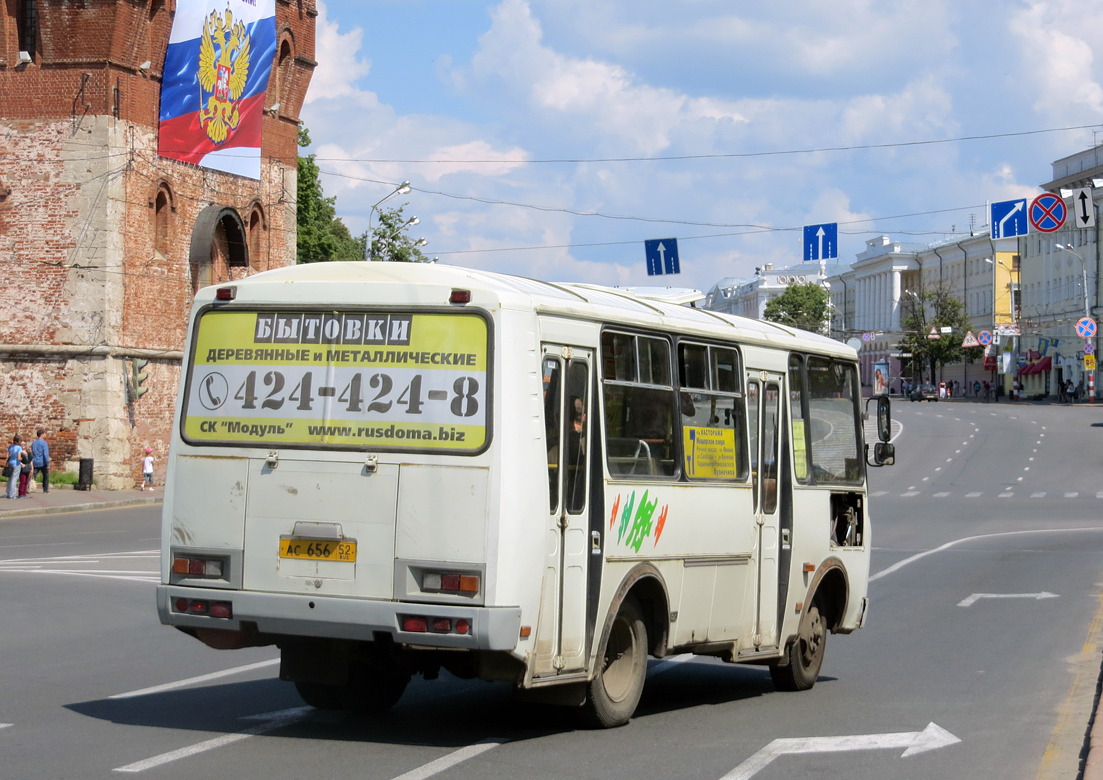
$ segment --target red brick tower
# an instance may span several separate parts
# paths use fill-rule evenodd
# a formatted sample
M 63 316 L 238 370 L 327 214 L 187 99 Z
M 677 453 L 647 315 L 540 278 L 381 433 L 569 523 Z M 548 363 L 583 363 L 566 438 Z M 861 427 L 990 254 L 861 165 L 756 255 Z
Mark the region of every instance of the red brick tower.
M 196 288 L 295 263 L 296 241 L 295 207 L 298 117 L 314 67 L 316 0 L 276 0 L 277 42 L 265 104 L 259 181 L 157 157 L 157 137 L 162 70 L 177 0 L 5 0 L 0 7 L 0 270 L 5 277 L 0 293 L 0 441 L 45 427 L 52 449 L 54 471 L 73 469 L 78 458 L 94 458 L 97 486 L 119 490 L 140 481 L 139 454 L 149 445 L 162 477 L 178 384 L 189 309 Z M 146 360 L 145 394 L 131 399 L 126 387 L 136 361 Z

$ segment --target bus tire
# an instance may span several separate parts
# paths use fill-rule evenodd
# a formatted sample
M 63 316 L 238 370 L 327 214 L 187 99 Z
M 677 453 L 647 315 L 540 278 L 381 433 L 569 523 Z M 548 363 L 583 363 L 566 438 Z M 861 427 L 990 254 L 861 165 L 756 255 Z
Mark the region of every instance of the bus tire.
M 648 648 L 646 627 L 639 604 L 630 594 L 624 599 L 614 619 L 599 653 L 593 678 L 588 685 L 584 714 L 589 725 L 599 728 L 611 728 L 626 724 L 634 713 L 641 697 L 646 677 Z
M 348 708 L 348 699 L 346 689 L 342 686 L 336 686 L 317 683 L 296 681 L 294 684 L 298 693 L 305 703 L 318 709 L 327 710 L 338 710 Z
M 390 710 L 401 698 L 410 680 L 410 675 L 391 665 L 369 665 L 365 663 L 354 663 L 350 670 L 350 678 L 346 687 L 348 704 L 351 709 L 366 714 L 378 714 Z
M 770 673 L 776 688 L 782 691 L 802 691 L 812 688 L 818 677 L 824 658 L 827 634 L 827 627 L 817 604 L 813 603 L 801 620 L 797 635 L 787 650 L 787 665 L 775 665 L 770 667 Z

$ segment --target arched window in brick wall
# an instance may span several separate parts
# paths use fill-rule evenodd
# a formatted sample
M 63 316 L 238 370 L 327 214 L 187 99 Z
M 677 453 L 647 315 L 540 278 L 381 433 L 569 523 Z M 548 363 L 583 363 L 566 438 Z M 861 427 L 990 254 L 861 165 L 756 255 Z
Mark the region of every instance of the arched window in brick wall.
M 238 212 L 233 208 L 216 204 L 207 207 L 198 215 L 192 234 L 189 256 L 192 294 L 202 287 L 227 281 L 233 279 L 232 268 L 249 266 L 249 251 L 245 226 Z
M 33 59 L 37 49 L 38 17 L 37 0 L 18 0 L 17 11 L 17 18 L 19 51 L 28 53 Z
M 270 101 L 270 105 L 274 102 L 278 102 L 281 107 L 280 112 L 288 113 L 292 77 L 292 69 L 294 61 L 294 40 L 289 30 L 285 30 L 281 36 L 277 64 L 277 88 L 274 92 L 274 101 Z
M 169 256 L 172 243 L 175 207 L 172 191 L 167 182 L 161 182 L 156 191 L 153 202 L 153 242 L 154 250 L 164 256 Z
M 266 215 L 262 205 L 258 202 L 254 202 L 249 209 L 247 227 L 247 238 L 249 253 L 250 267 L 255 270 L 262 270 L 267 254 L 267 235 L 268 227 Z

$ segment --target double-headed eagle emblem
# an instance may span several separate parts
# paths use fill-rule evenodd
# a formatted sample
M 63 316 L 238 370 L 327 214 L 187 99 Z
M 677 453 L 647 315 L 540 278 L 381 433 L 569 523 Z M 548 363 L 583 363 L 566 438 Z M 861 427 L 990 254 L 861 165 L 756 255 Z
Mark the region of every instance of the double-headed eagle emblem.
M 232 12 L 227 8 L 224 17 L 213 11 L 205 21 L 200 45 L 198 77 L 203 97 L 210 94 L 199 115 L 199 120 L 208 137 L 216 144 L 222 144 L 237 127 L 240 120 L 238 105 L 246 84 L 250 63 L 250 42 L 245 25 L 240 20 L 234 23 Z

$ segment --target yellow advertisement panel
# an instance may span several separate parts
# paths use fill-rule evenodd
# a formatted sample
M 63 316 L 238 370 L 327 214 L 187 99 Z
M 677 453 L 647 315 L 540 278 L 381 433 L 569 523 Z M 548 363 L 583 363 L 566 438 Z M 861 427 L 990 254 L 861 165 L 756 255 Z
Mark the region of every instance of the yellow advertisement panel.
M 794 420 L 792 422 L 794 457 L 794 467 L 796 478 L 802 480 L 807 479 L 808 473 L 806 440 L 805 435 L 805 424 L 803 420 Z
M 1084 355 L 1084 371 L 1096 371 L 1096 357 L 1093 353 L 1092 355 Z
M 737 475 L 736 447 L 734 430 L 730 428 L 692 427 L 683 427 L 683 438 L 686 475 L 691 478 L 715 478 L 734 479 Z
M 470 452 L 480 450 L 487 441 L 488 407 L 488 326 L 478 314 L 457 313 L 425 314 L 388 312 L 287 310 L 275 312 L 207 311 L 199 322 L 185 396 L 183 435 L 192 443 L 272 445 L 289 444 Z

